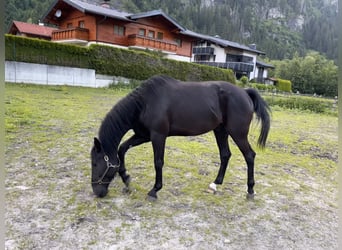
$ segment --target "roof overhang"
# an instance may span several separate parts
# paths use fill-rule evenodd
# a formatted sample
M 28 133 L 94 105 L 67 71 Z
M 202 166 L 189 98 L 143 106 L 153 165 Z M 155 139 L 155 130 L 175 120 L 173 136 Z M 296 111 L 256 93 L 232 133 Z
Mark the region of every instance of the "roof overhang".
M 56 16 L 56 12 L 59 10 L 61 11 L 60 16 L 61 17 L 63 16 L 63 12 L 66 12 L 72 9 L 76 9 L 83 13 L 87 13 L 118 19 L 126 21 L 130 21 L 126 16 L 130 15 L 130 13 L 122 12 L 112 9 L 92 4 L 77 0 L 55 0 L 41 20 L 45 23 L 54 23 L 54 24 L 58 23 L 58 16 Z
M 199 40 L 210 41 L 210 42 L 218 45 L 224 48 L 230 47 L 241 50 L 246 51 L 259 55 L 264 55 L 265 53 L 261 51 L 254 49 L 245 45 L 234 42 L 217 37 L 210 36 L 201 34 L 188 30 L 184 30 L 184 31 L 179 32 L 185 35 L 193 37 Z
M 167 20 L 169 22 L 179 30 L 182 31 L 186 30 L 184 27 L 179 24 L 171 17 L 167 15 L 161 10 L 154 10 L 150 11 L 141 13 L 134 14 L 127 16 L 132 20 L 137 20 L 139 19 L 152 17 L 156 16 L 160 16 Z

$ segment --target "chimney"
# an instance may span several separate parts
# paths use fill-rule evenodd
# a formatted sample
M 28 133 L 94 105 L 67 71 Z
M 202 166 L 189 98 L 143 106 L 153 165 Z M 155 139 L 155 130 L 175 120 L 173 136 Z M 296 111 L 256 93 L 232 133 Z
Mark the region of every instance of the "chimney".
M 249 47 L 252 49 L 256 50 L 256 44 L 254 42 L 253 44 L 249 44 Z
M 110 0 L 102 0 L 105 1 L 101 3 L 100 6 L 106 8 L 110 8 L 110 3 L 109 5 Z

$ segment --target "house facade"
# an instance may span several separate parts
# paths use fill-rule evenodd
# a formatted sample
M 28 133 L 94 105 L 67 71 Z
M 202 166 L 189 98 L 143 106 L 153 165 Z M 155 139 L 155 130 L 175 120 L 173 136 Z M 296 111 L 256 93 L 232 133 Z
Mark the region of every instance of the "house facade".
M 257 64 L 257 56 L 266 54 L 253 47 L 250 47 L 216 37 L 196 33 L 185 28 L 179 24 L 173 19 L 160 10 L 155 10 L 147 12 L 134 14 L 120 11 L 109 8 L 108 2 L 102 5 L 91 4 L 78 0 L 55 0 L 41 20 L 45 25 L 55 27 L 50 34 L 51 41 L 56 42 L 68 43 L 86 46 L 93 44 L 104 44 L 122 48 L 127 48 L 146 49 L 160 51 L 164 54 L 166 58 L 190 62 L 231 69 L 235 72 L 237 79 L 244 75 L 251 79 L 261 75 L 258 67 L 261 66 L 262 74 L 264 77 L 265 69 L 265 65 Z

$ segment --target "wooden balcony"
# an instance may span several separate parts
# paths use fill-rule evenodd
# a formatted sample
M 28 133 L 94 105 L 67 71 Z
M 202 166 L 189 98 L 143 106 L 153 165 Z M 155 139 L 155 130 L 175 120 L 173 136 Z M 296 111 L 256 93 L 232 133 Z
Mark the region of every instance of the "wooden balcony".
M 177 43 L 163 40 L 160 40 L 143 36 L 133 34 L 128 36 L 128 46 L 131 47 L 142 48 L 146 48 L 163 51 L 166 52 L 176 53 L 177 49 Z
M 51 40 L 55 42 L 60 42 L 78 44 L 87 44 L 89 39 L 89 30 L 84 28 L 76 27 L 71 28 L 58 30 L 53 31 L 52 34 L 52 38 Z

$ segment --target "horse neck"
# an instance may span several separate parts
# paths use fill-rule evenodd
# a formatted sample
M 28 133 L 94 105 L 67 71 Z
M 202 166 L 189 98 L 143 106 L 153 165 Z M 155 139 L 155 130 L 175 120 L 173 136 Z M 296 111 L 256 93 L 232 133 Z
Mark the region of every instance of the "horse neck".
M 103 148 L 106 154 L 110 156 L 114 157 L 117 155 L 118 147 L 122 138 L 131 127 L 131 123 L 126 120 L 121 119 L 121 117 L 117 114 L 108 114 L 102 124 L 99 133 L 99 138 L 101 142 Z
M 102 144 L 103 148 L 108 155 L 117 156 L 118 147 L 122 138 L 132 126 L 132 125 L 139 116 L 139 114 L 142 109 L 142 103 L 137 90 L 122 99 L 117 105 L 115 105 L 112 109 L 107 115 L 104 120 L 100 128 L 99 134 L 99 138 Z

